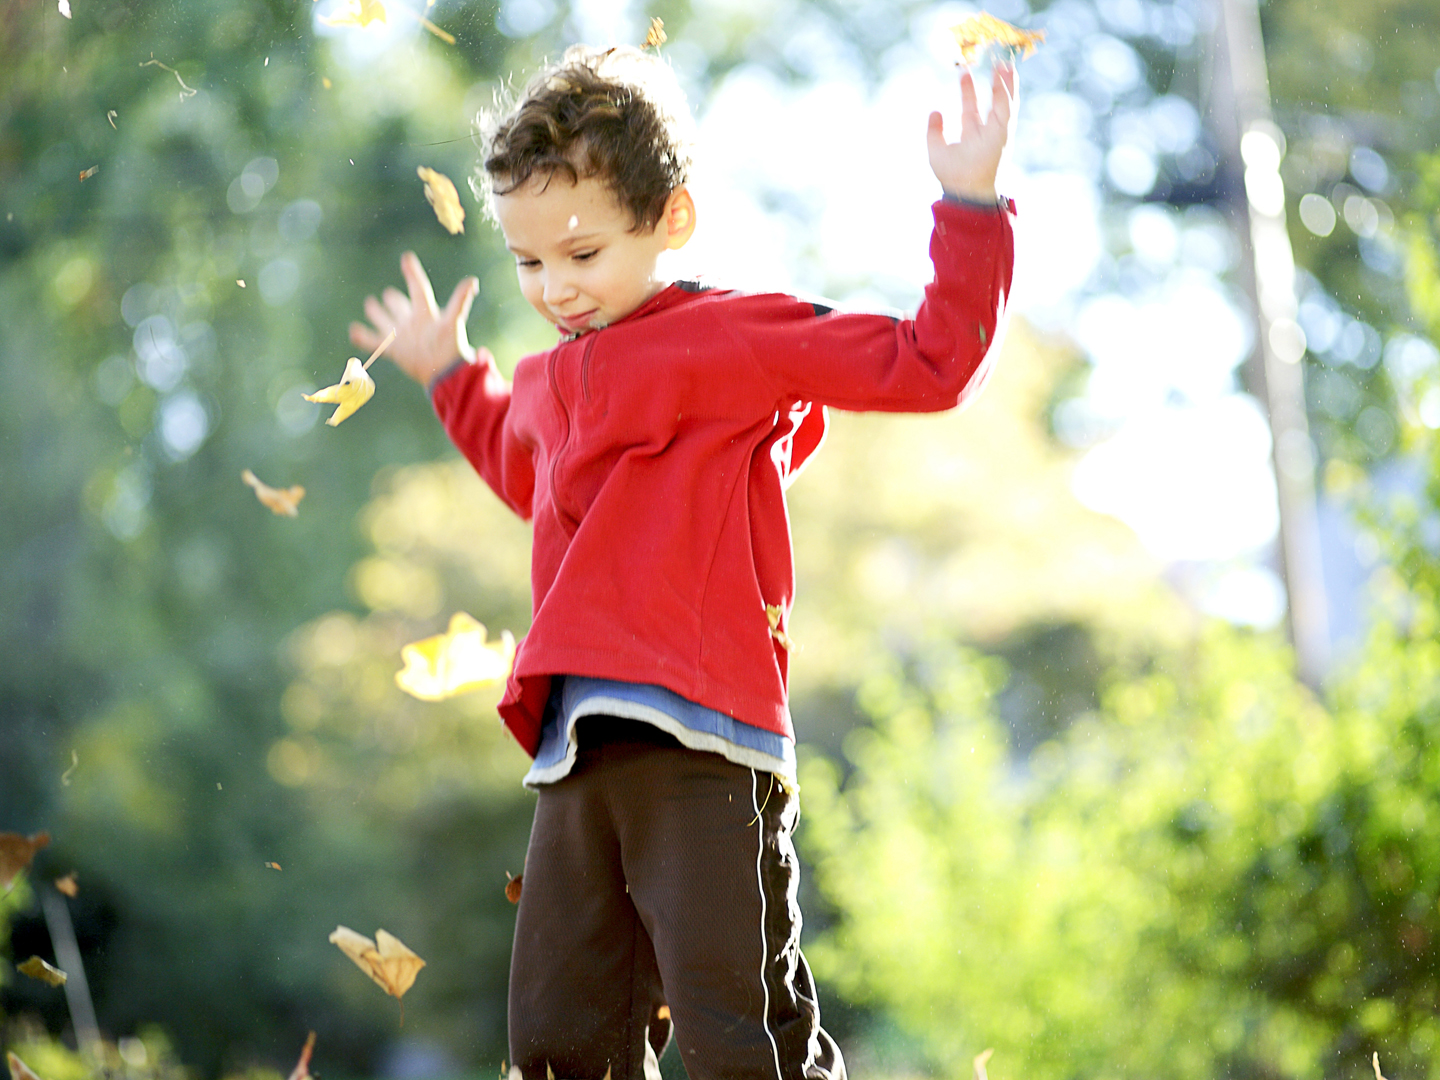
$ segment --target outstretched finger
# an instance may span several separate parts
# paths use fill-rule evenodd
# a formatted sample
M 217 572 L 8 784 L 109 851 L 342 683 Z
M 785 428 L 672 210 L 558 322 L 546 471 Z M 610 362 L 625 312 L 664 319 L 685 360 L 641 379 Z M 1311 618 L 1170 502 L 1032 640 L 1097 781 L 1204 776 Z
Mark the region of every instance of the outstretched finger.
M 977 94 L 972 73 L 967 69 L 961 73 L 960 85 L 962 104 L 962 134 L 975 129 L 980 125 L 980 120 Z
M 352 344 L 365 351 L 372 352 L 378 347 L 383 338 L 370 327 L 360 322 L 352 322 L 349 326 L 349 338 Z
M 478 278 L 471 276 L 458 283 L 447 303 L 442 316 L 442 321 L 464 324 L 468 319 L 473 302 L 478 294 L 479 288 Z
M 410 299 L 403 293 L 392 287 L 387 287 L 382 293 L 382 299 L 394 322 L 399 323 L 408 321 L 413 309 Z M 430 309 L 433 313 L 433 299 Z
M 372 326 L 381 332 L 393 327 L 395 321 L 393 314 L 373 296 L 367 296 L 364 302 L 364 311 Z
M 1014 67 L 1007 65 L 998 65 L 995 70 L 992 80 L 991 115 L 1002 128 L 1008 128 L 1013 109 L 1014 83 Z
M 406 251 L 401 258 L 401 268 L 408 287 L 410 300 L 415 305 L 433 314 L 438 310 L 431 283 L 420 261 L 413 251 Z

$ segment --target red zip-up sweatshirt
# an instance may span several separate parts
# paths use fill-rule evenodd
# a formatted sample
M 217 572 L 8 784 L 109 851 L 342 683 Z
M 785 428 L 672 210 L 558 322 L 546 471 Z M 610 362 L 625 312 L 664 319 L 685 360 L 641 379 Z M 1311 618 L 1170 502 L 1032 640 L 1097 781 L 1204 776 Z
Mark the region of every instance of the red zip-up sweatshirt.
M 930 254 L 936 273 L 913 320 L 837 311 L 792 297 L 670 285 L 623 319 L 521 360 L 508 384 L 485 349 L 437 381 L 432 402 L 451 439 L 505 504 L 533 524 L 532 627 L 521 644 L 498 711 L 523 748 L 535 756 L 552 675 L 582 675 L 663 686 L 691 701 L 793 739 L 787 700 L 788 653 L 782 642 L 794 594 L 792 547 L 784 490 L 824 437 L 826 406 L 857 411 L 938 411 L 954 407 L 980 389 L 988 369 L 1013 270 L 1012 204 L 983 209 L 948 199 L 935 203 Z M 780 615 L 774 633 L 766 608 Z

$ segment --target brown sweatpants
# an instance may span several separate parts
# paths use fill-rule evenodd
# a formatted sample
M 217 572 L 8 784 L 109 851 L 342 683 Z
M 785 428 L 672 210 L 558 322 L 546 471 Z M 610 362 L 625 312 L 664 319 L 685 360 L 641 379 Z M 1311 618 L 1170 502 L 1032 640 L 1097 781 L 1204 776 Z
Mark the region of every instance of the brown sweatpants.
M 811 973 L 799 947 L 798 866 L 792 839 L 799 805 L 769 774 L 732 763 L 717 754 L 687 749 L 651 724 L 605 717 L 580 720 L 581 747 L 571 775 L 541 789 L 527 855 L 510 972 L 509 1033 L 511 1059 L 527 1080 L 545 1080 L 548 1070 L 566 1080 L 658 1080 L 658 1059 L 673 1030 L 690 1080 L 845 1080 L 840 1049 L 822 1028 Z

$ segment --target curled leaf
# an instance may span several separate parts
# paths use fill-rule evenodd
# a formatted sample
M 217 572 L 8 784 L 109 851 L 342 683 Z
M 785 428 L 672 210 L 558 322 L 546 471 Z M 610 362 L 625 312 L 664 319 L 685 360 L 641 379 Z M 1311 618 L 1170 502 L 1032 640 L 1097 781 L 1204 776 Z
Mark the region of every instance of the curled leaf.
M 304 486 L 295 485 L 285 489 L 273 488 L 259 480 L 250 469 L 242 471 L 242 480 L 254 489 L 257 499 L 277 515 L 294 517 L 298 516 L 298 504 L 305 494 Z
M 351 0 L 345 7 L 329 17 L 321 17 L 320 22 L 333 27 L 343 27 L 348 26 L 367 27 L 373 22 L 388 23 L 386 10 L 382 0 Z
M 960 49 L 963 63 L 973 64 L 987 46 L 996 45 L 1020 51 L 1023 59 L 1033 53 L 1038 43 L 1044 40 L 1044 31 L 1024 31 L 985 12 L 981 12 L 967 17 L 950 29 Z
M 287 1080 L 311 1080 L 311 1075 L 309 1071 L 309 1064 L 316 1040 L 316 1032 L 310 1031 L 295 1066 Z
M 788 652 L 794 651 L 794 644 L 786 632 L 779 626 L 784 613 L 783 608 L 778 605 L 772 605 L 766 604 L 765 610 L 771 636 Z
M 16 966 L 16 970 L 29 977 L 46 983 L 52 986 L 63 986 L 67 980 L 66 973 L 54 967 L 38 956 L 33 957 Z
M 647 48 L 654 48 L 658 52 L 661 45 L 668 40 L 664 28 L 663 21 L 658 17 L 652 17 L 647 34 L 641 46 L 642 51 Z
M 76 872 L 72 871 L 66 875 L 55 880 L 54 885 L 57 890 L 68 897 L 73 898 L 78 895 L 78 882 Z
M 343 926 L 339 926 L 328 937 L 388 994 L 399 999 L 413 984 L 419 970 L 427 963 L 396 938 L 382 929 L 378 930 L 375 941 Z
M 1372 1057 L 1372 1066 L 1377 1080 L 1386 1080 L 1386 1079 L 1381 1072 L 1378 1057 L 1378 1051 L 1374 1051 Z
M 375 385 L 359 358 L 351 357 L 347 362 L 345 370 L 339 383 L 322 389 L 313 394 L 304 394 L 305 400 L 318 403 L 333 403 L 339 406 L 326 421 L 327 425 L 336 426 L 369 401 L 375 391 Z
M 41 832 L 27 837 L 13 833 L 0 833 L 0 891 L 8 892 L 13 885 L 14 880 L 20 873 L 28 868 L 36 852 L 47 846 L 51 840 L 48 832 Z
M 504 890 L 506 898 L 511 904 L 518 904 L 522 891 L 522 884 L 523 874 L 511 877 L 507 870 L 507 883 Z
M 446 632 L 403 646 L 400 655 L 405 666 L 395 675 L 397 685 L 412 696 L 428 701 L 439 701 L 488 685 L 503 681 L 509 674 L 515 654 L 515 641 L 509 631 L 503 631 L 500 640 L 488 643 L 486 628 L 465 612 L 457 612 L 452 616 Z
M 445 175 L 424 166 L 417 168 L 417 174 L 424 183 L 424 193 L 427 200 L 432 207 L 440 224 L 452 235 L 464 232 L 465 212 L 459 201 L 458 192 L 452 181 Z

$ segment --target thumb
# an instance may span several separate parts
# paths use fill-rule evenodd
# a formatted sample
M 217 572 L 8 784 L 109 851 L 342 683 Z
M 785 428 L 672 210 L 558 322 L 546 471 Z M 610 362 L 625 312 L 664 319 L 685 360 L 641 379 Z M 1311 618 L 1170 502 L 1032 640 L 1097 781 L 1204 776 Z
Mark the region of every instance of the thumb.
M 447 303 L 444 314 L 446 319 L 462 324 L 467 321 L 474 301 L 479 291 L 479 279 L 471 275 L 459 282 Z
M 944 148 L 945 142 L 943 131 L 943 118 L 941 113 L 937 111 L 932 111 L 929 116 L 927 128 L 927 147 L 932 154 Z

